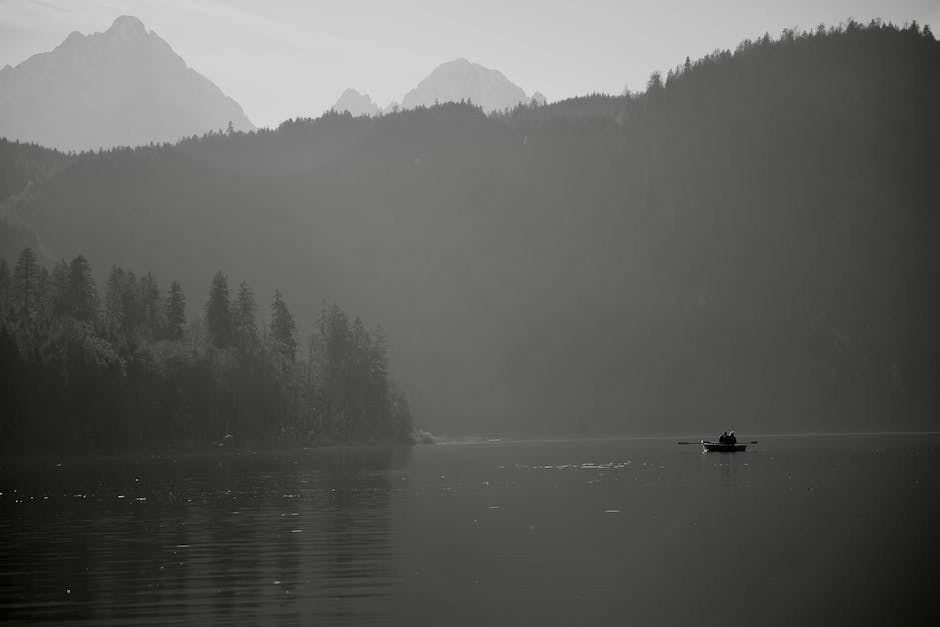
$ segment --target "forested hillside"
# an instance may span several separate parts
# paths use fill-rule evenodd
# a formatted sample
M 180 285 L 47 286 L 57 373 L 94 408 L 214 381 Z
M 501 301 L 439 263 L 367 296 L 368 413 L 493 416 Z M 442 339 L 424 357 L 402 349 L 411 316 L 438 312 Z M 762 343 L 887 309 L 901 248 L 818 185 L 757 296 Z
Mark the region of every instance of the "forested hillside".
M 0 453 L 10 455 L 43 453 L 76 454 L 123 451 L 160 452 L 227 447 L 295 446 L 328 443 L 402 443 L 410 438 L 410 415 L 405 397 L 391 385 L 386 341 L 381 326 L 370 332 L 358 317 L 352 320 L 337 305 L 323 305 L 310 335 L 300 334 L 285 298 L 276 290 L 266 316 L 259 308 L 253 289 L 244 281 L 230 290 L 227 275 L 218 270 L 212 278 L 203 302 L 189 303 L 179 283 L 174 281 L 164 290 L 152 272 L 141 275 L 112 265 L 103 290 L 98 290 L 91 266 L 83 255 L 57 261 L 50 271 L 30 248 L 24 248 L 12 264 L 0 257 L 0 378 L 3 382 L 0 421 Z
M 447 104 L 368 119 L 335 114 L 285 123 L 276 130 L 214 135 L 165 146 L 87 154 L 8 204 L 10 213 L 34 226 L 44 248 L 59 257 L 86 254 L 93 267 L 147 267 L 159 276 L 177 277 L 188 294 L 221 267 L 259 287 L 276 283 L 289 294 L 300 328 L 311 328 L 324 297 L 390 327 L 398 373 L 421 425 L 449 433 L 670 433 L 733 426 L 742 431 L 936 428 L 940 368 L 937 180 L 940 173 L 940 47 L 927 28 L 851 23 L 843 28 L 761 38 L 651 77 L 647 90 L 639 95 L 590 96 L 490 117 L 468 104 Z

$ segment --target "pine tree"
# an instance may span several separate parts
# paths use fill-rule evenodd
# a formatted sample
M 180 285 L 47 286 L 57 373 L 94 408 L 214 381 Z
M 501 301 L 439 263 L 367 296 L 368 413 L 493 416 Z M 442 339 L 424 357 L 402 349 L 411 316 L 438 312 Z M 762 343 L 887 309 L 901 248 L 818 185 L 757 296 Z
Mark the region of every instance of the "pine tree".
M 85 322 L 94 321 L 97 316 L 97 295 L 91 269 L 84 255 L 79 255 L 72 260 L 69 266 L 69 270 L 67 294 L 67 308 L 70 314 L 78 320 Z
M 141 298 L 141 286 L 134 272 L 130 271 L 126 271 L 124 275 L 124 280 L 121 291 L 121 296 L 124 312 L 124 322 L 123 329 L 125 336 L 129 339 L 133 337 L 144 323 L 145 319 L 144 308 Z
M 64 259 L 60 259 L 54 264 L 51 279 L 51 292 L 52 310 L 54 316 L 63 316 L 67 314 L 68 296 L 68 288 L 69 272 L 68 265 Z
M 48 323 L 52 314 L 52 294 L 50 273 L 45 266 L 40 265 L 36 283 L 35 298 L 37 319 L 44 323 Z
M 257 341 L 257 327 L 255 318 L 256 304 L 254 294 L 246 282 L 242 281 L 232 310 L 232 320 L 235 339 L 238 346 L 245 348 L 255 345 Z
M 161 297 L 159 285 L 150 271 L 140 281 L 139 286 L 140 296 L 140 300 L 145 328 L 147 337 L 152 338 L 158 337 L 161 332 L 162 323 L 161 308 Z
M 13 282 L 15 301 L 15 306 L 19 311 L 20 319 L 27 320 L 32 318 L 35 308 L 35 297 L 36 283 L 39 271 L 38 264 L 35 254 L 29 246 L 21 251 L 13 271 Z
M 658 94 L 663 88 L 663 82 L 661 73 L 658 71 L 654 71 L 650 76 L 647 83 L 647 94 L 652 95 Z
M 388 374 L 388 353 L 387 339 L 383 327 L 378 325 L 373 334 L 373 341 L 370 354 L 369 364 L 371 375 L 377 378 L 385 379 Z
M 112 265 L 105 291 L 104 314 L 104 323 L 111 340 L 121 337 L 125 327 L 125 315 L 123 294 L 125 281 L 125 271 L 117 266 Z
M 349 358 L 351 339 L 347 315 L 338 305 L 334 304 L 321 314 L 320 325 L 320 333 L 324 343 L 324 350 L 328 371 L 332 377 L 338 376 L 344 368 L 344 364 Z
M 206 315 L 206 324 L 210 342 L 218 348 L 228 347 L 232 342 L 232 332 L 231 307 L 226 275 L 219 271 L 212 279 L 208 301 L 205 307 Z
M 165 306 L 166 333 L 166 337 L 172 340 L 177 340 L 182 339 L 185 323 L 185 298 L 181 288 L 178 282 L 173 281 L 170 286 Z
M 341 308 L 334 304 L 328 308 L 324 305 L 318 320 L 319 339 L 320 343 L 319 354 L 320 359 L 319 370 L 321 375 L 320 396 L 320 420 L 321 428 L 328 432 L 342 435 L 348 433 L 349 422 L 348 418 L 349 400 L 351 396 L 350 381 L 350 374 L 353 350 L 352 335 L 347 317 Z
M 295 322 L 279 291 L 276 291 L 271 308 L 271 335 L 275 351 L 290 363 L 294 362 L 296 353 Z

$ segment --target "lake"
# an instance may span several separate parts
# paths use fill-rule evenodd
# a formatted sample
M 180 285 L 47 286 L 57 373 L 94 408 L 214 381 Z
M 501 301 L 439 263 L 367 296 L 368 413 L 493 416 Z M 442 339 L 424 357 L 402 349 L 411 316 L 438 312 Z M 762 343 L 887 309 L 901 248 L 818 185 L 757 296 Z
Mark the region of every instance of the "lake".
M 0 481 L 0 620 L 99 625 L 169 624 L 624 625 L 720 624 L 797 625 L 940 625 L 940 435 L 843 435 L 839 436 L 763 436 L 743 454 L 702 453 L 699 445 L 677 445 L 676 438 L 459 443 L 398 449 L 323 449 L 272 453 L 1 463 Z

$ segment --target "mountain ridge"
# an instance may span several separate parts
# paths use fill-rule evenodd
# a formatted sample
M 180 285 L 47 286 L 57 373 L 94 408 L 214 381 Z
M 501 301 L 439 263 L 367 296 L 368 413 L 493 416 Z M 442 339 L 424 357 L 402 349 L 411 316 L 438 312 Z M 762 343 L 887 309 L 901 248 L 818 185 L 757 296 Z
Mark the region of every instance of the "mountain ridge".
M 64 150 L 84 150 L 179 140 L 180 138 L 226 128 L 230 121 L 237 130 L 253 130 L 254 126 L 234 100 L 225 94 L 210 80 L 189 67 L 164 39 L 133 16 L 119 16 L 106 31 L 87 35 L 74 31 L 51 51 L 35 54 L 14 67 L 8 66 L 0 71 L 0 136 L 39 143 Z M 140 98 L 148 90 L 157 98 Z
M 457 58 L 438 65 L 412 89 L 405 93 L 400 102 L 393 102 L 383 109 L 353 88 L 346 89 L 330 110 L 338 112 L 348 111 L 354 116 L 393 112 L 397 109 L 410 109 L 451 102 L 471 102 L 488 113 L 510 110 L 521 104 L 535 103 L 543 106 L 546 102 L 545 96 L 537 91 L 528 97 L 523 89 L 511 81 L 500 71 L 488 68 L 463 58 Z

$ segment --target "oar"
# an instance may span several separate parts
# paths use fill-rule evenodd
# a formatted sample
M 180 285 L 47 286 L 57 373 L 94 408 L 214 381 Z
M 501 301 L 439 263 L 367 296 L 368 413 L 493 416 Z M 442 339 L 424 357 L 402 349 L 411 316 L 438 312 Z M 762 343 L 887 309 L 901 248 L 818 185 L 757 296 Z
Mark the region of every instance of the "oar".
M 678 446 L 679 445 L 685 445 L 700 444 L 701 442 L 678 441 L 677 442 Z M 760 442 L 756 441 L 749 441 L 748 444 L 757 444 Z

